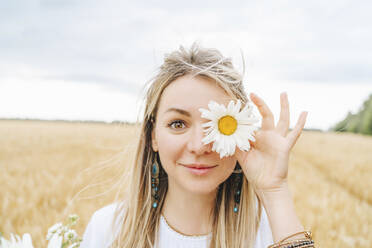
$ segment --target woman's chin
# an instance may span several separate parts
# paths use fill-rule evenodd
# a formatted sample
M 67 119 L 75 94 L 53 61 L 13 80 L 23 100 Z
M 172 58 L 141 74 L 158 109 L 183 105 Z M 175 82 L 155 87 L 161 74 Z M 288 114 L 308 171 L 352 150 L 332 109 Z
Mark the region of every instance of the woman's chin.
M 218 186 L 219 185 L 215 184 L 199 183 L 195 182 L 188 185 L 186 185 L 188 191 L 195 194 L 205 195 L 209 195 L 217 191 Z

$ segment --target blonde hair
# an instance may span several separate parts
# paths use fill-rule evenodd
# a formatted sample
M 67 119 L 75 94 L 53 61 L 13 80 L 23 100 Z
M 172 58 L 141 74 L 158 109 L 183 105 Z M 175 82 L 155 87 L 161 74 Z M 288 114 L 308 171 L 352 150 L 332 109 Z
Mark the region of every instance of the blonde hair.
M 149 81 L 149 85 L 145 97 L 145 109 L 140 130 L 141 134 L 138 141 L 134 161 L 129 172 L 131 176 L 128 189 L 129 193 L 117 209 L 115 215 L 116 220 L 120 219 L 120 229 L 111 246 L 130 248 L 135 247 L 148 248 L 153 247 L 157 241 L 160 218 L 164 201 L 168 187 L 168 178 L 158 159 L 160 170 L 159 178 L 158 205 L 157 209 L 152 207 L 151 183 L 151 169 L 157 154 L 152 150 L 151 141 L 151 132 L 153 128 L 160 98 L 164 89 L 176 79 L 187 74 L 195 75 L 212 79 L 230 95 L 242 101 L 243 105 L 249 101 L 243 89 L 242 76 L 234 68 L 230 58 L 223 57 L 221 53 L 215 49 L 204 48 L 195 43 L 188 50 L 182 46 L 177 50 L 165 55 L 164 62 L 156 76 Z M 233 212 L 234 204 L 233 179 L 236 174 L 232 173 L 229 178 L 220 185 L 217 193 L 215 207 L 213 211 L 213 229 L 210 247 L 215 248 L 219 247 L 224 248 L 253 247 L 256 236 L 261 214 L 261 203 L 257 198 L 251 185 L 243 175 L 240 204 L 238 213 Z

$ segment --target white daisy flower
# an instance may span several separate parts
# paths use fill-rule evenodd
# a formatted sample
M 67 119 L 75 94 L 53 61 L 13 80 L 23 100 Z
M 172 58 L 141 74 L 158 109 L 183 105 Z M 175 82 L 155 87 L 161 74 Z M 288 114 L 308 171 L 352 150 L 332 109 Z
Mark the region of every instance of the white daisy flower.
M 235 147 L 238 146 L 240 150 L 248 151 L 250 148 L 249 140 L 256 141 L 252 133 L 260 127 L 253 125 L 261 120 L 253 111 L 253 104 L 249 101 L 244 108 L 240 112 L 241 102 L 239 99 L 235 105 L 233 99 L 229 103 L 227 109 L 224 105 L 211 101 L 208 103 L 209 110 L 201 108 L 198 110 L 202 113 L 202 117 L 210 120 L 210 121 L 202 125 L 205 129 L 206 137 L 203 138 L 202 143 L 207 144 L 214 142 L 211 150 L 218 152 L 221 159 L 225 156 L 232 156 L 235 152 Z

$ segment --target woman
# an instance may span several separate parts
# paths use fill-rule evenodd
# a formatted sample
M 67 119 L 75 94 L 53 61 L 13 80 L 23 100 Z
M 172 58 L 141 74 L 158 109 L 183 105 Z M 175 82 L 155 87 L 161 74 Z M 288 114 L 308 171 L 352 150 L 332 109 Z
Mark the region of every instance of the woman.
M 283 92 L 280 97 L 281 107 L 280 119 L 275 127 L 273 114 L 263 100 L 254 94 L 250 95 L 251 100 L 257 107 L 262 117 L 262 126 L 249 141 L 249 149 L 234 148 L 232 155 L 221 157 L 221 151 L 217 152 L 213 142 L 205 143 L 205 136 L 207 119 L 202 117 L 200 109 L 206 109 L 213 102 L 226 107 L 230 102 L 239 100 L 246 107 L 250 102 L 243 89 L 242 77 L 234 68 L 230 59 L 223 57 L 220 52 L 214 49 L 206 49 L 194 44 L 189 50 L 182 47 L 178 50 L 166 55 L 159 72 L 151 82 L 146 95 L 146 105 L 134 163 L 131 167 L 128 196 L 119 204 L 113 204 L 97 211 L 90 220 L 83 237 L 82 247 L 253 247 L 257 248 L 266 247 L 284 238 L 299 245 L 298 247 L 306 247 L 304 241 L 295 241 L 306 238 L 310 243 L 311 236 L 304 229 L 296 215 L 287 180 L 289 154 L 304 126 L 307 113 L 303 112 L 293 130 L 289 131 L 289 109 L 287 95 Z

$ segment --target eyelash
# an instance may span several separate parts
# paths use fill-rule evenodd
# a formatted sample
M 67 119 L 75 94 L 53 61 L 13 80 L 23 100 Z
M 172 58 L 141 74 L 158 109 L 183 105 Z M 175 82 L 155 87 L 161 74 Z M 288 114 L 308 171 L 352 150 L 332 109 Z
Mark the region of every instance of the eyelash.
M 175 123 L 181 123 L 185 125 L 184 121 L 180 120 L 175 120 L 173 121 L 168 124 L 168 127 L 172 128 L 172 125 Z M 179 128 L 174 128 L 177 129 Z

